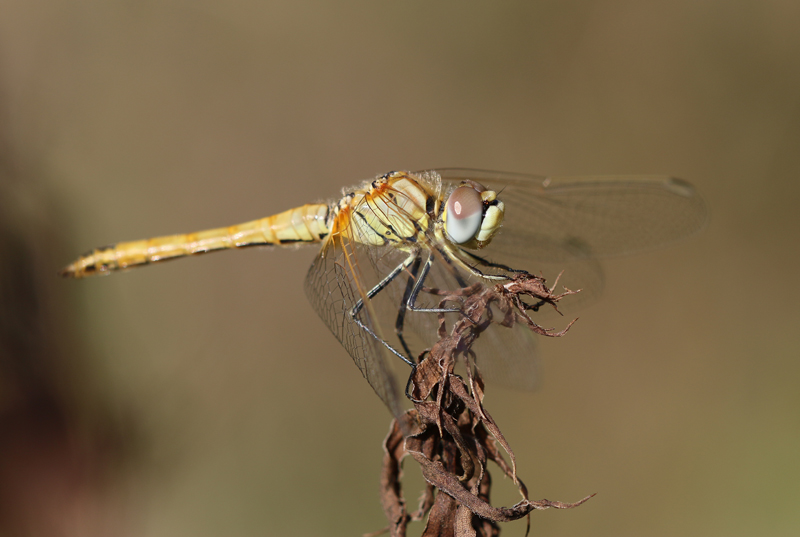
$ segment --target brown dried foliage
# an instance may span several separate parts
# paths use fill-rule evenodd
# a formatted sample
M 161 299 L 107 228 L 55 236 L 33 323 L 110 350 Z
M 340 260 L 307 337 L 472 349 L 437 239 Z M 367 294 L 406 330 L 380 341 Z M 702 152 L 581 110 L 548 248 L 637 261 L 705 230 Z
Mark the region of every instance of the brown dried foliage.
M 375 535 L 388 531 L 392 537 L 405 537 L 408 522 L 428 517 L 423 537 L 446 536 L 497 536 L 501 531 L 497 523 L 520 519 L 536 509 L 558 508 L 563 509 L 573 508 L 588 500 L 591 495 L 573 504 L 547 500 L 530 501 L 525 486 L 517 476 L 514 455 L 498 426 L 483 406 L 484 385 L 471 348 L 475 340 L 493 323 L 509 327 L 521 322 L 538 334 L 551 337 L 563 336 L 575 321 L 559 332 L 544 328 L 533 321 L 527 313 L 533 308 L 522 299 L 529 296 L 540 305 L 547 304 L 554 308 L 560 299 L 577 291 L 554 294 L 545 284 L 545 279 L 521 273 L 512 280 L 490 287 L 479 283 L 456 291 L 425 290 L 440 297 L 440 307 L 458 303 L 462 313 L 448 333 L 443 313 L 439 317 L 438 342 L 422 354 L 419 363 L 412 375 L 409 392 L 415 407 L 393 422 L 384 444 L 385 453 L 381 481 L 382 506 L 391 525 Z M 402 494 L 401 479 L 401 462 L 408 454 L 420 465 L 427 484 L 416 511 L 408 513 Z M 491 460 L 517 484 L 522 500 L 512 507 L 494 507 L 488 502 L 492 482 L 486 465 Z M 453 373 L 457 361 L 462 359 L 467 371 L 466 380 Z M 500 448 L 508 454 L 511 465 L 503 458 Z

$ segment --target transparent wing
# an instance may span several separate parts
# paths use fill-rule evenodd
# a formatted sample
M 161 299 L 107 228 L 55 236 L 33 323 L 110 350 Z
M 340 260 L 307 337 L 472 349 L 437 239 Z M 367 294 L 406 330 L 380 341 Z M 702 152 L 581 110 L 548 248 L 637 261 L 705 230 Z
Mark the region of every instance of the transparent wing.
M 443 257 L 442 249 L 430 240 L 390 242 L 377 246 L 381 239 L 368 227 L 354 223 L 368 222 L 377 229 L 383 223 L 396 230 L 405 226 L 401 220 L 411 216 L 396 203 L 405 195 L 402 191 L 393 190 L 382 197 L 368 197 L 364 202 L 337 216 L 330 235 L 308 273 L 305 286 L 310 303 L 345 348 L 374 390 L 396 416 L 400 413 L 405 402 L 403 390 L 411 370 L 400 357 L 387 350 L 382 340 L 413 361 L 436 342 L 438 319 L 437 313 L 407 311 L 400 313 L 424 262 L 431 253 L 436 257 L 433 268 L 425 281 L 425 286 L 453 291 L 473 283 L 476 278 L 469 272 Z M 513 354 L 502 354 L 492 365 L 496 369 L 514 369 L 517 375 L 507 374 L 508 378 L 526 379 L 524 387 L 529 388 L 528 382 L 535 375 L 523 365 L 534 363 L 523 358 L 518 365 L 516 348 L 523 347 L 529 356 L 533 348 L 531 338 L 525 338 L 524 346 L 513 343 L 518 339 L 516 330 L 503 330 L 502 339 L 494 341 L 493 348 L 501 345 Z M 417 303 L 418 307 L 436 307 L 440 298 L 432 293 L 422 293 Z M 380 339 L 372 336 L 355 322 L 350 312 L 360 300 L 365 305 L 356 317 Z M 429 190 L 431 195 L 437 195 L 435 185 Z M 397 276 L 387 282 L 387 276 L 395 272 Z M 382 289 L 376 293 L 369 292 L 377 286 Z M 448 320 L 453 321 L 457 316 L 453 313 Z
M 462 179 L 473 179 L 497 191 L 506 208 L 504 226 L 488 247 L 478 253 L 483 259 L 460 258 L 490 273 L 492 261 L 546 276 L 551 285 L 558 274 L 565 269 L 561 282 L 572 289 L 583 288 L 582 294 L 562 303 L 561 308 L 568 313 L 579 302 L 586 300 L 602 288 L 602 273 L 597 258 L 644 250 L 685 237 L 705 225 L 706 206 L 690 185 L 679 180 L 663 177 L 621 177 L 551 178 L 486 171 L 446 169 L 437 171 L 451 187 Z M 402 389 L 410 369 L 405 364 L 354 322 L 349 312 L 360 299 L 365 305 L 358 319 L 380 338 L 402 353 L 404 341 L 413 357 L 436 341 L 437 314 L 406 311 L 403 323 L 398 322 L 398 311 L 417 275 L 413 264 L 406 267 L 370 299 L 368 292 L 416 251 L 422 261 L 433 251 L 435 265 L 425 282 L 426 287 L 454 290 L 474 282 L 476 277 L 457 264 L 447 262 L 449 254 L 429 236 L 427 243 L 368 246 L 371 237 L 357 235 L 367 228 L 355 226 L 343 215 L 307 275 L 306 291 L 313 306 L 353 359 L 371 386 L 396 416 L 401 411 Z M 499 325 L 481 335 L 475 348 L 479 367 L 487 377 L 516 388 L 532 389 L 536 384 L 535 336 L 525 327 L 506 328 Z M 391 197 L 360 206 L 365 221 L 382 222 L 397 230 L 408 215 L 396 207 L 386 212 L 393 202 Z M 439 299 L 433 294 L 422 294 L 418 306 L 434 307 Z M 542 326 L 552 325 L 554 317 L 545 310 L 533 315 L 542 316 Z M 402 323 L 403 338 L 395 333 Z
M 364 279 L 362 272 L 363 263 L 358 251 L 362 246 L 341 234 L 331 234 L 310 268 L 305 281 L 305 291 L 312 306 L 331 331 L 344 347 L 373 389 L 394 415 L 399 416 L 402 411 L 398 382 L 387 359 L 387 352 L 377 339 L 371 336 L 353 321 L 350 312 L 360 299 L 365 299 L 365 306 L 358 315 L 362 323 L 380 336 L 381 330 L 374 317 L 374 309 L 370 300 L 366 298 L 369 282 Z
M 420 208 L 418 197 L 388 184 L 373 190 L 368 183 L 352 199 L 361 201 L 339 209 L 320 253 L 309 270 L 305 284 L 306 293 L 313 307 L 350 355 L 369 383 L 395 416 L 402 414 L 404 385 L 411 371 L 402 358 L 388 349 L 387 345 L 404 356 L 401 343 L 395 334 L 394 328 L 409 276 L 403 264 L 422 247 L 413 240 L 404 241 L 394 230 L 414 230 L 411 214 L 425 214 L 426 199 Z M 434 344 L 436 333 L 435 329 L 427 333 L 427 345 Z M 355 317 L 350 313 L 360 302 L 363 306 Z M 396 277 L 387 281 L 387 276 L 394 273 Z
M 476 341 L 472 349 L 475 353 L 476 364 L 486 380 L 512 388 L 527 391 L 535 389 L 540 381 L 539 364 L 536 340 L 537 336 L 525 326 L 506 327 L 497 324 L 484 331 Z M 496 281 L 482 279 L 446 261 L 441 254 L 435 252 L 433 266 L 425 281 L 425 287 L 437 289 L 455 290 L 478 281 L 487 286 L 496 285 Z M 408 342 L 412 349 L 421 349 L 431 345 L 435 337 L 439 317 L 435 313 L 417 312 L 409 312 L 406 317 L 405 330 Z M 421 295 L 417 305 L 424 307 L 438 307 L 439 297 L 432 295 Z M 446 314 L 447 326 L 449 330 L 458 318 L 458 314 Z M 547 326 L 554 323 L 553 317 L 561 318 L 557 315 L 546 315 L 542 325 Z M 495 310 L 495 318 L 502 319 L 501 313 Z M 457 372 L 464 375 L 464 368 L 457 368 Z M 560 327 L 567 324 L 568 320 L 562 320 Z M 535 318 L 538 313 L 530 313 Z
M 563 271 L 560 285 L 582 290 L 580 294 L 566 298 L 558 307 L 566 316 L 560 317 L 547 307 L 531 316 L 545 327 L 561 327 L 572 318 L 576 308 L 592 300 L 603 291 L 603 271 L 598 259 L 650 249 L 684 238 L 703 228 L 707 220 L 707 209 L 703 200 L 691 185 L 681 180 L 662 176 L 642 176 L 550 178 L 539 176 L 467 169 L 436 169 L 450 189 L 465 179 L 475 180 L 496 191 L 505 206 L 505 220 L 499 233 L 486 248 L 476 253 L 487 260 L 542 275 L 553 285 L 556 276 Z M 485 332 L 477 342 L 476 349 L 479 365 L 487 378 L 508 386 L 528 390 L 534 388 L 538 381 L 535 345 L 536 336 L 523 326 L 508 328 L 497 326 Z
M 436 171 L 446 180 L 456 182 L 466 178 L 475 180 L 496 191 L 505 205 L 505 220 L 499 233 L 487 248 L 488 255 L 517 260 L 527 265 L 534 261 L 554 262 L 569 261 L 583 257 L 601 258 L 646 250 L 681 239 L 703 228 L 707 220 L 707 210 L 704 201 L 690 184 L 682 180 L 665 176 L 617 176 L 551 177 L 465 169 L 444 169 Z

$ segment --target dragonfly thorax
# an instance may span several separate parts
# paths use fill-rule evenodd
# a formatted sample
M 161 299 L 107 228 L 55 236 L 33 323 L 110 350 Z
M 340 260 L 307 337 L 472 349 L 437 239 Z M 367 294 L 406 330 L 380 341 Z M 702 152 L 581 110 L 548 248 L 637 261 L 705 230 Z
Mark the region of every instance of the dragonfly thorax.
M 350 194 L 349 198 L 340 201 L 336 218 L 345 223 L 336 226 L 341 233 L 352 234 L 353 239 L 357 242 L 374 246 L 393 245 L 414 243 L 422 239 L 430 229 L 431 215 L 428 210 L 431 205 L 431 194 L 414 176 L 404 172 L 392 172 L 371 182 L 368 187 Z

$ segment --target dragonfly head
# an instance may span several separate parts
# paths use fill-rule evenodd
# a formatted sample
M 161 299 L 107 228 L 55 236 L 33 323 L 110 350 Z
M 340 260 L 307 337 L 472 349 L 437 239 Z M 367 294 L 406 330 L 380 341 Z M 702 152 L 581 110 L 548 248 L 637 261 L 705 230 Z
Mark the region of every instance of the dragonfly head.
M 445 232 L 449 240 L 456 244 L 469 248 L 478 249 L 485 247 L 501 227 L 504 216 L 504 204 L 496 198 L 496 191 L 488 190 L 482 185 L 472 180 L 464 180 L 450 195 L 447 200 L 442 218 Z

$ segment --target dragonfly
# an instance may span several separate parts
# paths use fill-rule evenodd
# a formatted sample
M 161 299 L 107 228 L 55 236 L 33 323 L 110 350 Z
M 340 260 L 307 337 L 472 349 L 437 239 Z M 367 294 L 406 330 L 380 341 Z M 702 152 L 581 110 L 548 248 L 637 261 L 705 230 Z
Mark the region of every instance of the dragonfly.
M 403 413 L 402 385 L 398 383 L 395 364 L 417 365 L 414 352 L 432 346 L 439 315 L 456 313 L 435 303 L 425 289 L 461 289 L 477 281 L 492 285 L 523 271 L 572 270 L 585 296 L 602 286 L 598 259 L 650 249 L 688 236 L 704 227 L 707 217 L 705 202 L 689 182 L 666 176 L 617 176 L 551 177 L 468 169 L 439 169 L 416 172 L 393 171 L 346 190 L 340 199 L 325 203 L 306 204 L 271 216 L 228 227 L 120 243 L 91 250 L 60 271 L 64 277 L 82 278 L 213 251 L 250 247 L 322 245 L 305 278 L 305 290 L 312 307 L 349 354 L 373 389 L 396 417 Z M 530 390 L 536 383 L 535 337 L 527 328 L 511 328 L 502 333 L 499 329 L 479 339 L 483 346 L 476 351 L 482 373 L 514 387 Z

